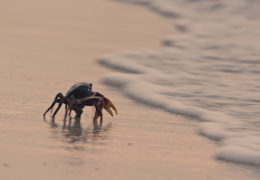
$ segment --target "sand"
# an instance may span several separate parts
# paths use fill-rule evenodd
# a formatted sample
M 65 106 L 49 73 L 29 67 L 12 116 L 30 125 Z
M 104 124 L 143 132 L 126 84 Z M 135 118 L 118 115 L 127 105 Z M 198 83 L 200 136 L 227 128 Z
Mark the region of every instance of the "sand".
M 172 115 L 134 102 L 125 98 L 114 88 L 105 87 L 102 83 L 102 78 L 110 71 L 96 64 L 96 59 L 105 54 L 140 48 L 160 49 L 160 40 L 166 35 L 173 32 L 172 26 L 169 21 L 140 7 L 103 0 L 87 1 L 48 0 L 44 1 L 27 0 L 23 1 L 14 0 L 9 2 L 1 2 L 0 29 L 1 38 L 0 45 L 0 106 L 1 110 L 0 115 L 0 175 L 0 180 L 33 179 L 43 180 L 50 179 L 148 179 L 258 179 L 259 175 L 256 168 L 236 165 L 215 160 L 214 155 L 217 143 L 197 135 L 197 122 L 177 115 Z M 101 92 L 111 99 L 118 107 L 119 115 L 113 118 L 105 114 L 103 127 L 94 126 L 92 122 L 93 108 L 87 108 L 84 112 L 81 122 L 69 121 L 63 122 L 63 108 L 52 123 L 48 115 L 45 122 L 41 115 L 59 91 L 65 93 L 72 84 L 81 81 L 86 81 L 94 83 L 94 90 Z

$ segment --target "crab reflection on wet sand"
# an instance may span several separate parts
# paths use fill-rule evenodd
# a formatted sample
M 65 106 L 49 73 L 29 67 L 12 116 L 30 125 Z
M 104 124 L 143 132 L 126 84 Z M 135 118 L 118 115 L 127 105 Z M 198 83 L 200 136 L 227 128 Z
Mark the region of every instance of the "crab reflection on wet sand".
M 107 139 L 108 136 L 111 131 L 113 125 L 112 122 L 103 125 L 96 120 L 93 120 L 93 127 L 91 124 L 91 128 L 89 125 L 83 127 L 79 118 L 71 119 L 65 119 L 63 120 L 63 124 L 60 124 L 56 123 L 54 119 L 49 120 L 51 121 L 45 120 L 45 121 L 48 125 L 49 123 L 50 129 L 51 137 L 55 139 L 59 140 L 62 142 L 60 146 L 68 150 L 84 150 L 87 146 L 85 145 L 90 144 L 100 144 L 104 143 L 103 140 Z

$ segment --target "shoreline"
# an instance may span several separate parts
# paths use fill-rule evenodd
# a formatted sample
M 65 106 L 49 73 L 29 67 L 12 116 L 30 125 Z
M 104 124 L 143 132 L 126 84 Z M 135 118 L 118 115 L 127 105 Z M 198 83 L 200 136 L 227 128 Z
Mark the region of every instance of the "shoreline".
M 26 0 L 25 4 L 30 6 L 21 8 L 18 0 L 16 5 L 10 4 L 8 13 L 0 31 L 5 37 L 1 45 L 3 52 L 1 56 L 1 79 L 2 86 L 0 95 L 2 100 L 0 118 L 1 142 L 5 145 L 0 151 L 2 155 L 0 171 L 0 179 L 84 179 L 88 178 L 95 179 L 159 179 L 253 179 L 254 171 L 246 167 L 214 160 L 215 143 L 197 135 L 197 122 L 188 120 L 180 116 L 174 116 L 165 112 L 144 106 L 126 98 L 114 88 L 108 87 L 101 83 L 101 78 L 112 71 L 98 65 L 95 59 L 110 53 L 142 48 L 160 48 L 160 41 L 165 34 L 173 31 L 173 27 L 168 24 L 168 20 L 140 7 L 116 2 L 99 0 L 94 2 L 88 3 L 81 1 L 74 3 L 64 2 L 60 8 L 61 1 L 47 1 L 40 6 L 32 0 Z M 64 94 L 73 83 L 90 79 L 94 85 L 93 90 L 102 92 L 113 101 L 118 108 L 120 114 L 113 119 L 106 113 L 104 119 L 104 124 L 101 130 L 95 131 L 91 119 L 92 109 L 85 109 L 80 125 L 74 122 L 64 125 L 62 120 L 63 110 L 58 113 L 55 124 L 48 124 L 42 121 L 42 113 L 48 106 L 55 95 L 61 90 Z M 48 10 L 47 16 L 44 9 Z

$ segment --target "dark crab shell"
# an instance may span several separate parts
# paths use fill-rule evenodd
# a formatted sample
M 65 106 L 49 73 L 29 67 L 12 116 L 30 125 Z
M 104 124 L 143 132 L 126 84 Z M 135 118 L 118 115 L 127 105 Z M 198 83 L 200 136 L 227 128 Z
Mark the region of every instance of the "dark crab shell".
M 78 99 L 87 97 L 91 95 L 92 91 L 92 83 L 90 83 L 80 82 L 75 84 L 70 88 L 66 94 L 66 98 L 68 98 L 68 99 L 73 96 L 74 98 Z

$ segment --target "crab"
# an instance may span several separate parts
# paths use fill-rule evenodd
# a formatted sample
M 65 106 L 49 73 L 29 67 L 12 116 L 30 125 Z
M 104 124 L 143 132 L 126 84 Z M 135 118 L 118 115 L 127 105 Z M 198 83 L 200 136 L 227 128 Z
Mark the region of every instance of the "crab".
M 96 110 L 94 116 L 94 120 L 97 120 L 99 116 L 102 123 L 103 119 L 103 115 L 102 111 L 103 107 L 113 118 L 113 113 L 111 109 L 113 109 L 117 115 L 117 110 L 115 106 L 112 102 L 111 100 L 110 100 L 102 94 L 101 93 L 92 91 L 92 83 L 88 83 L 82 82 L 84 83 L 78 83 L 73 85 L 68 91 L 65 96 L 60 92 L 55 96 L 54 100 L 48 109 L 44 112 L 43 116 L 45 117 L 45 116 L 49 110 L 53 111 L 52 110 L 56 103 L 58 103 L 58 106 L 52 116 L 54 120 L 55 116 L 63 104 L 65 104 L 65 118 L 66 118 L 68 114 L 71 119 L 71 110 L 75 111 L 76 115 L 76 118 L 80 118 L 82 113 L 83 113 L 83 108 L 86 106 L 94 106 Z

